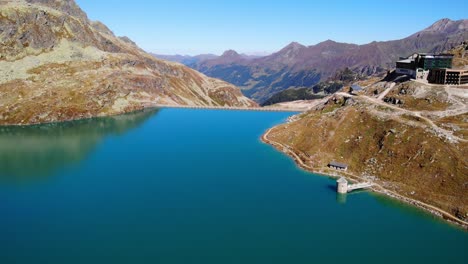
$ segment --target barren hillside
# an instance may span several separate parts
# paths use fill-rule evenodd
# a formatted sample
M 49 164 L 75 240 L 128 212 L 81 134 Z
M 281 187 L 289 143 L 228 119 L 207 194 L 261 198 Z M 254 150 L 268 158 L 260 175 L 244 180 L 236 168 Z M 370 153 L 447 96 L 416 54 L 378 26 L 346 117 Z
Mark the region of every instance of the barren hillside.
M 458 218 L 467 221 L 468 215 L 468 88 L 429 85 L 416 82 L 407 82 L 399 84 L 380 82 L 368 87 L 362 94 L 352 95 L 345 93 L 337 93 L 310 111 L 297 116 L 292 122 L 275 127 L 268 134 L 268 139 L 281 144 L 298 155 L 302 161 L 316 171 L 331 173 L 326 167 L 328 163 L 334 160 L 348 164 L 351 174 L 373 182 L 404 196 L 441 208 Z
M 257 105 L 242 95 L 236 87 L 225 82 L 207 77 L 180 64 L 159 60 L 141 50 L 132 41 L 125 37 L 116 37 L 103 23 L 90 21 L 82 10 L 71 0 L 1 0 L 0 5 L 0 70 L 0 125 L 41 123 L 117 114 L 126 112 L 157 104 L 228 106 L 250 107 Z

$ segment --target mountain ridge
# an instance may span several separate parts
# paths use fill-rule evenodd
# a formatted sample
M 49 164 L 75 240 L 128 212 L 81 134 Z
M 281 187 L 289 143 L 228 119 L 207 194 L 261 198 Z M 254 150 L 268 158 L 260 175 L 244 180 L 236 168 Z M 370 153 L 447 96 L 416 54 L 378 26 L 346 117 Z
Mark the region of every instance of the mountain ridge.
M 328 40 L 308 46 L 306 46 L 294 41 L 273 54 L 250 60 L 240 60 L 235 63 L 231 61 L 225 63 L 221 60 L 214 59 L 201 60 L 189 65 L 191 67 L 209 76 L 222 79 L 241 88 L 246 95 L 260 103 L 265 101 L 274 94 L 289 88 L 309 88 L 321 81 L 325 81 L 338 71 L 348 68 L 358 74 L 369 75 L 383 72 L 394 67 L 394 62 L 403 56 L 407 56 L 415 52 L 441 52 L 450 49 L 468 39 L 468 20 L 464 19 L 459 20 L 441 19 L 428 27 L 405 38 L 397 40 L 381 41 L 375 41 L 361 45 L 349 43 L 344 43 Z
M 119 114 L 140 109 L 153 105 L 172 105 L 229 106 L 248 107 L 258 105 L 242 95 L 239 89 L 230 84 L 207 76 L 180 64 L 159 60 L 144 51 L 128 38 L 115 36 L 109 28 L 100 22 L 92 22 L 73 0 L 64 1 L 46 0 L 5 0 L 0 3 L 0 42 L 4 44 L 0 46 L 0 125 L 18 125 L 44 123 Z

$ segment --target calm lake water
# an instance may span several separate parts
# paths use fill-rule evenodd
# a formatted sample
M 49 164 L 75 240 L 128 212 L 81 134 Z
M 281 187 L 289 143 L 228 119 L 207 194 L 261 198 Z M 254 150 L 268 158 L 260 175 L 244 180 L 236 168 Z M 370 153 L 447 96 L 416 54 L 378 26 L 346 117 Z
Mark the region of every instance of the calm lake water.
M 0 263 L 298 263 L 468 263 L 468 232 L 447 224 L 422 211 L 368 192 L 360 192 L 342 197 L 336 195 L 333 179 L 310 174 L 298 169 L 290 158 L 260 142 L 259 138 L 266 129 L 285 120 L 292 113 L 280 113 L 162 109 L 115 117 L 23 128 L 0 128 Z

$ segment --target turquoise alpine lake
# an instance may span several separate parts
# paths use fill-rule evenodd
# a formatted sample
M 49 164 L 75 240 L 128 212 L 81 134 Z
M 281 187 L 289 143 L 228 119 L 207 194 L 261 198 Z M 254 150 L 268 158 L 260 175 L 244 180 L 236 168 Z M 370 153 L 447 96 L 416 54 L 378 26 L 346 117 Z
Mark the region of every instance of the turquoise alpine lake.
M 0 263 L 217 263 L 468 263 L 468 232 L 445 222 L 423 211 L 389 198 L 367 192 L 359 192 L 342 196 L 337 196 L 334 179 L 312 174 L 299 169 L 289 157 L 260 141 L 261 135 L 269 128 L 286 120 L 290 113 L 173 109 L 155 109 L 119 116 L 27 127 L 0 127 Z

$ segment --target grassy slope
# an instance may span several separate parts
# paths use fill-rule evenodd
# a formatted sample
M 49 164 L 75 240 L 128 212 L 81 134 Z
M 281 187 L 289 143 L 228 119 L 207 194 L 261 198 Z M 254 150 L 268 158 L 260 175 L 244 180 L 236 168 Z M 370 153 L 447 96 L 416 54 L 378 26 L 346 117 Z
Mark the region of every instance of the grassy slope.
M 268 138 L 290 146 L 308 163 L 319 169 L 325 167 L 330 161 L 335 160 L 349 164 L 352 174 L 367 176 L 375 176 L 377 182 L 388 188 L 406 196 L 434 205 L 466 220 L 468 211 L 468 146 L 467 142 L 451 143 L 430 130 L 425 122 L 411 116 L 403 115 L 393 115 L 393 110 L 380 106 L 376 106 L 360 100 L 346 105 L 342 99 L 331 101 L 319 109 L 302 114 L 298 121 L 288 124 L 281 125 L 273 129 Z M 440 118 L 435 122 L 443 123 L 448 121 L 457 122 L 466 122 L 468 114 L 448 118 Z M 407 107 L 421 109 L 422 103 L 413 103 Z M 411 94 L 406 96 L 414 101 L 425 101 L 424 97 L 415 100 Z

